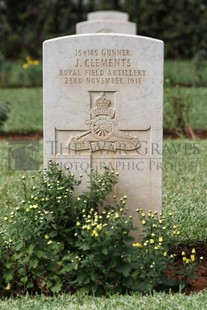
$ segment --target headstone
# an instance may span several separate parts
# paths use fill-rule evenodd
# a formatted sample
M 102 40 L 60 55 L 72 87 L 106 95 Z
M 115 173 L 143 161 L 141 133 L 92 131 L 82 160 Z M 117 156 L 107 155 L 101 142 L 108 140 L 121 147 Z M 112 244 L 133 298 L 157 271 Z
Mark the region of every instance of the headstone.
M 136 24 L 131 22 L 128 22 L 128 14 L 126 13 L 110 11 L 100 11 L 98 12 L 94 12 L 90 13 L 87 15 L 88 21 L 78 23 L 76 26 L 76 34 L 93 33 L 120 33 L 136 35 Z
M 75 175 L 84 174 L 81 191 L 87 189 L 89 180 L 84 171 L 90 172 L 91 167 L 102 172 L 105 164 L 119 171 L 119 182 L 115 189 L 117 197 L 128 195 L 127 203 L 130 213 L 135 220 L 136 216 L 136 209 L 141 208 L 146 211 L 151 210 L 160 211 L 162 198 L 162 160 L 161 156 L 162 144 L 162 114 L 163 80 L 163 42 L 155 39 L 133 35 L 106 33 L 96 34 L 74 35 L 49 40 L 44 42 L 44 159 L 46 167 L 50 159 L 58 161 L 61 169 L 71 168 Z
M 128 14 L 124 12 L 112 11 L 95 11 L 97 12 L 92 12 L 87 14 L 87 19 L 91 21 L 92 20 L 114 20 L 123 21 L 127 22 L 129 18 Z

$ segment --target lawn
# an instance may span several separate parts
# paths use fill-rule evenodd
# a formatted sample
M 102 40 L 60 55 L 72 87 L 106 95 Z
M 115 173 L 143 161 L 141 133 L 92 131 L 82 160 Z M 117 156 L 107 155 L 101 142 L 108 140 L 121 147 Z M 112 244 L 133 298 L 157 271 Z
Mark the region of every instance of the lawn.
M 185 85 L 190 86 L 206 86 L 207 84 L 207 63 L 206 61 L 202 61 L 202 63 L 199 63 L 194 60 L 181 60 L 173 61 L 167 60 L 166 59 L 164 68 L 165 70 L 165 79 L 169 79 L 170 83 L 175 86 L 177 84 Z
M 37 131 L 42 131 L 43 126 L 42 111 L 42 88 L 20 88 L 16 89 L 0 89 L 0 101 L 8 101 L 10 104 L 10 110 L 9 117 L 8 121 L 4 124 L 4 131 L 6 132 L 27 133 Z
M 186 296 L 182 294 L 168 294 L 162 293 L 149 296 L 143 296 L 139 294 L 135 294 L 131 296 L 122 296 L 116 295 L 105 298 L 98 298 L 79 295 L 67 296 L 69 295 L 61 295 L 57 297 L 52 297 L 48 298 L 43 296 L 38 296 L 31 298 L 28 296 L 22 298 L 5 300 L 0 301 L 0 310 L 7 310 L 19 309 L 24 310 L 37 310 L 41 309 L 48 310 L 115 310 L 132 310 L 136 309 L 143 310 L 184 310 L 188 309 L 199 310 L 205 310 L 207 302 L 207 292 L 203 293 Z
M 163 214 L 174 213 L 171 225 L 177 225 L 181 233 L 178 239 L 178 244 L 189 244 L 195 246 L 200 243 L 205 244 L 207 240 L 207 212 L 206 208 L 207 194 L 207 140 L 187 140 L 183 139 L 175 140 L 164 140 L 163 187 Z M 0 300 L 0 309 L 43 309 L 43 304 L 45 309 L 141 309 L 205 309 L 207 302 L 207 292 L 190 295 L 157 293 L 151 296 L 144 296 L 137 294 L 130 296 L 119 296 L 115 295 L 108 298 L 99 298 L 89 297 L 77 294 L 72 296 L 63 295 L 49 298 L 42 296 L 18 298 L 5 300 Z M 167 102 L 179 91 L 179 95 L 184 101 L 187 92 L 190 99 L 188 105 L 190 126 L 196 129 L 207 129 L 207 111 L 206 107 L 207 87 L 195 87 L 196 84 L 202 86 L 207 84 L 207 71 L 205 66 L 202 72 L 203 78 L 199 77 L 199 72 L 195 71 L 195 64 L 191 62 L 172 62 L 168 61 L 165 66 L 165 77 L 172 83 L 169 88 L 165 90 L 164 111 L 165 115 L 169 114 Z M 43 125 L 42 116 L 42 88 L 5 88 L 0 90 L 0 101 L 10 101 L 10 112 L 8 121 L 4 124 L 3 131 L 9 133 L 13 132 L 20 133 L 42 132 Z M 9 151 L 10 140 L 2 140 L 0 144 L 0 154 L 1 158 L 0 167 L 0 202 L 2 218 L 16 207 L 23 198 L 22 176 L 26 175 L 31 183 L 31 175 L 38 181 L 39 177 L 38 171 L 12 171 L 8 169 Z M 39 141 L 39 156 L 40 168 L 42 168 L 42 141 Z M 174 87 L 176 83 L 192 86 L 179 88 Z M 165 122 L 163 128 L 173 130 Z

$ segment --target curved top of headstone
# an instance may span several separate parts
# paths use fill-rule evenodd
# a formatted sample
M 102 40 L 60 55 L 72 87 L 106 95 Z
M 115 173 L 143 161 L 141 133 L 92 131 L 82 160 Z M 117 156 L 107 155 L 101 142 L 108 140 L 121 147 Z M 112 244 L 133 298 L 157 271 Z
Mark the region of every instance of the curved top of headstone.
M 92 12 L 87 14 L 87 19 L 91 21 L 92 20 L 115 20 L 128 21 L 129 17 L 127 13 L 115 11 L 95 11 L 97 12 Z

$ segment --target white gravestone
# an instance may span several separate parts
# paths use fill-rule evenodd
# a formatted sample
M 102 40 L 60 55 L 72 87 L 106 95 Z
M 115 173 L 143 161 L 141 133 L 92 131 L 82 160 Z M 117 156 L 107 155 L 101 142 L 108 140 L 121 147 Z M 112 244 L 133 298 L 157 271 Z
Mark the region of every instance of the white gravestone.
M 101 11 L 97 12 L 93 12 L 87 15 L 88 19 L 88 21 L 81 22 L 76 25 L 76 34 L 93 33 L 118 33 L 131 34 L 135 35 L 136 33 L 136 24 L 131 22 L 128 22 L 128 14 L 126 13 L 111 11 Z
M 119 182 L 115 189 L 115 193 L 119 198 L 125 194 L 128 196 L 127 203 L 131 215 L 135 220 L 137 208 L 160 211 L 162 196 L 162 160 L 161 156 L 162 144 L 162 111 L 163 89 L 163 42 L 155 39 L 133 35 L 113 34 L 101 34 L 73 35 L 49 40 L 44 42 L 44 159 L 46 167 L 50 159 L 60 162 L 60 169 L 65 170 L 67 166 L 78 176 L 83 173 L 82 191 L 88 188 L 88 179 L 84 171 L 93 168 L 103 172 L 105 164 L 119 171 Z
M 95 11 L 97 12 L 92 12 L 87 14 L 87 18 L 89 21 L 94 20 L 114 20 L 123 21 L 127 22 L 129 18 L 128 14 L 124 12 L 112 11 Z

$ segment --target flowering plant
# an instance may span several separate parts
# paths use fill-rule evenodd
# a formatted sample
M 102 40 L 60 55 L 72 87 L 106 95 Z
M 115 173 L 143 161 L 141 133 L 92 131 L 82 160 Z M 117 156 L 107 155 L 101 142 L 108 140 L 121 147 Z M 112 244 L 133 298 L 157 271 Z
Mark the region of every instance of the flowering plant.
M 29 56 L 28 55 L 25 59 L 25 61 L 22 65 L 23 70 L 23 82 L 25 86 L 37 86 L 41 85 L 42 75 L 41 77 L 42 73 L 41 65 L 40 61 Z
M 127 214 L 128 207 L 126 194 L 118 200 L 114 195 L 114 203 L 107 203 L 107 197 L 113 190 L 114 186 L 117 182 L 118 173 L 106 167 L 104 172 L 101 176 L 97 171 L 92 171 L 90 191 L 75 196 L 75 189 L 81 184 L 82 175 L 77 180 L 70 170 L 65 175 L 54 162 L 50 162 L 48 170 L 40 176 L 40 181 L 29 189 L 26 177 L 22 177 L 24 189 L 24 198 L 19 206 L 8 215 L 4 217 L 4 222 L 7 224 L 3 235 L 1 257 L 2 284 L 5 292 L 24 293 L 43 293 L 48 294 L 60 292 L 68 292 L 72 293 L 78 290 L 82 290 L 97 295 L 112 293 L 122 293 L 134 291 L 147 292 L 159 288 L 164 285 L 169 287 L 178 286 L 181 278 L 182 284 L 186 283 L 189 276 L 192 272 L 196 259 L 195 248 L 187 257 L 183 251 L 181 257 L 184 267 L 185 283 L 182 276 L 173 281 L 166 276 L 165 271 L 171 267 L 176 255 L 170 252 L 172 240 L 176 240 L 180 233 L 179 229 L 161 214 L 150 211 L 145 214 L 143 210 L 137 209 L 141 228 L 137 233 L 137 238 L 132 238 L 132 231 L 135 231 L 132 220 Z M 170 212 L 169 217 L 173 216 Z

